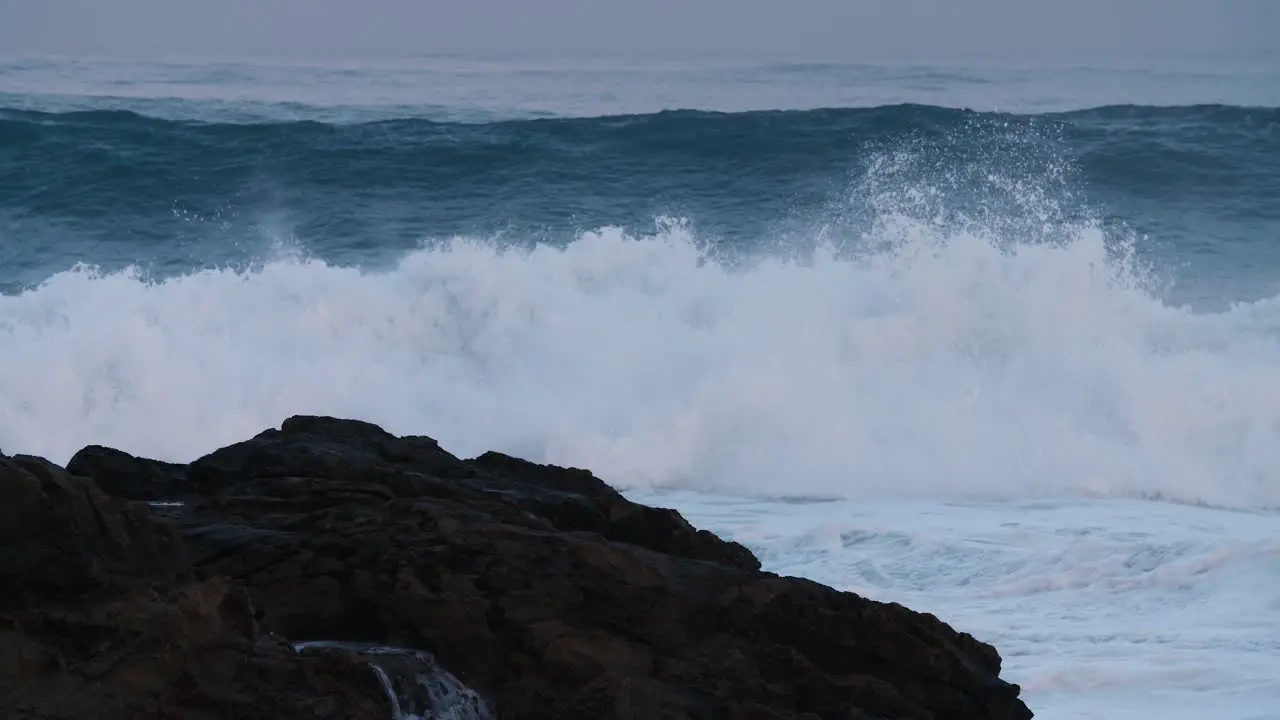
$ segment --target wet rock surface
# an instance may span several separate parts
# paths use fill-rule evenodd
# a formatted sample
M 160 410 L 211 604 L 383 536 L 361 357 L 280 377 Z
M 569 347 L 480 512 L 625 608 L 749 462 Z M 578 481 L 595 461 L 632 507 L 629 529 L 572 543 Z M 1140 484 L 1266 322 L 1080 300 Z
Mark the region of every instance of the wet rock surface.
M 748 549 L 692 527 L 676 511 L 633 504 L 588 471 L 537 465 L 493 452 L 463 461 L 424 437 L 395 437 L 366 422 L 295 416 L 274 429 L 183 466 L 155 462 L 103 448 L 85 448 L 64 470 L 37 458 L 0 458 L 0 580 L 13 589 L 0 608 L 0 707 L 14 717 L 388 718 L 393 709 L 364 645 L 419 651 L 472 690 L 501 718 L 936 718 L 1030 718 L 1015 686 L 1002 680 L 997 650 L 927 615 L 802 580 L 765 573 Z
M 494 716 L 493 709 L 486 700 L 442 667 L 430 653 L 419 650 L 353 643 L 315 641 L 296 645 L 297 649 L 306 652 L 317 650 L 336 649 L 346 651 L 365 661 L 376 674 L 391 707 L 391 713 L 394 718 L 431 718 L 441 720 L 491 720 Z

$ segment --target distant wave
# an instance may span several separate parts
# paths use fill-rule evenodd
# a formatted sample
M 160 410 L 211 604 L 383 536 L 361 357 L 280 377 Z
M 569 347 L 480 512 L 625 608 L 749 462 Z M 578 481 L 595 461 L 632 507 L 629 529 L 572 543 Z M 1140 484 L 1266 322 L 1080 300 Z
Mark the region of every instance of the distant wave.
M 1213 105 L 1178 107 L 1117 106 L 1043 115 L 998 114 L 918 105 L 731 113 L 675 110 L 646 115 L 456 123 L 404 118 L 349 125 L 310 122 L 231 124 L 157 119 L 125 111 L 44 112 L 0 110 L 0 216 L 53 218 L 95 242 L 170 242 L 193 232 L 192 219 L 209 226 L 257 224 L 261 214 L 289 210 L 310 238 L 340 236 L 347 243 L 374 219 L 384 243 L 399 236 L 401 250 L 419 240 L 423 232 L 488 234 L 504 230 L 491 223 L 517 223 L 524 235 L 571 219 L 579 230 L 612 223 L 646 222 L 657 214 L 686 215 L 717 232 L 741 235 L 764 215 L 776 218 L 830 200 L 853 175 L 887 156 L 911 153 L 917 171 L 953 184 L 956 191 L 1002 192 L 988 180 L 1043 186 L 1047 178 L 1071 185 L 1070 191 L 1109 199 L 1157 200 L 1233 214 L 1233 219 L 1280 219 L 1280 110 Z M 18 233 L 33 248 L 46 239 Z M 487 221 L 475 220 L 476 207 L 487 208 Z
M 49 112 L 19 108 L 0 107 L 0 118 L 11 120 L 48 121 L 92 121 L 99 120 L 124 122 L 147 121 L 173 124 L 228 125 L 374 125 L 390 123 L 456 124 L 589 123 L 602 120 L 671 117 L 675 116 L 698 117 L 807 116 L 864 116 L 892 114 L 985 115 L 1000 117 L 1024 117 L 1067 118 L 1084 116 L 1131 119 L 1149 119 L 1193 117 L 1211 121 L 1235 121 L 1247 117 L 1272 122 L 1280 121 L 1280 107 L 1228 105 L 1213 103 L 1182 105 L 1113 104 L 1073 110 L 1036 113 L 977 112 L 967 108 L 902 103 L 870 107 L 831 107 L 808 109 L 729 111 L 686 109 L 673 109 L 650 113 L 611 115 L 592 117 L 544 117 L 528 119 L 508 119 L 485 122 L 456 123 L 417 117 L 394 118 L 346 123 L 332 123 L 310 120 L 280 122 L 266 120 L 238 123 L 166 119 L 128 110 L 110 109 L 77 110 L 62 112 Z

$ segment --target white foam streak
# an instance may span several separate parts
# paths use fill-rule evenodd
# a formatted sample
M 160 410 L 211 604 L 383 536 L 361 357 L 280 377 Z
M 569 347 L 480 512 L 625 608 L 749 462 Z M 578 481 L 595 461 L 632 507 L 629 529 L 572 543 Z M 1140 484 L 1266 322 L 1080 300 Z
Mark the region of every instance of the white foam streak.
M 891 218 L 892 250 L 850 257 L 822 248 L 804 262 L 767 259 L 734 271 L 707 259 L 682 225 L 639 239 L 608 228 L 584 235 L 564 249 L 500 250 L 493 243 L 463 240 L 409 254 L 391 271 L 374 273 L 295 259 L 274 261 L 251 273 L 206 271 L 151 284 L 130 273 L 100 276 L 84 268 L 60 274 L 21 296 L 0 298 L 0 448 L 64 460 L 85 443 L 102 443 L 166 459 L 185 460 L 250 435 L 295 413 L 321 413 L 375 420 L 394 432 L 430 434 L 460 454 L 499 449 L 539 460 L 590 467 L 616 484 L 681 486 L 746 492 L 916 496 L 1139 495 L 1234 506 L 1280 505 L 1280 350 L 1274 301 L 1203 316 L 1163 305 L 1146 292 L 1126 264 L 1109 257 L 1101 231 L 1083 226 L 1066 245 L 1004 245 L 974 234 L 943 234 L 928 226 Z

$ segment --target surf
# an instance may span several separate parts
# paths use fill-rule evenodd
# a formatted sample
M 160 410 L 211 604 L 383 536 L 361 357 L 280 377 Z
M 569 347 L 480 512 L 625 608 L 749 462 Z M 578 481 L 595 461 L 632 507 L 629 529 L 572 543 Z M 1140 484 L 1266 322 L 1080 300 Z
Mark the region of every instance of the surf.
M 540 461 L 589 467 L 623 488 L 687 488 L 747 494 L 949 498 L 1144 497 L 1243 508 L 1280 506 L 1279 300 L 1271 299 L 1206 314 L 1165 304 L 1098 227 L 1082 225 L 1064 242 L 1012 244 L 971 232 L 953 233 L 906 218 L 884 218 L 878 250 L 844 252 L 825 243 L 804 257 L 763 257 L 731 265 L 718 261 L 690 229 L 677 223 L 641 237 L 605 226 L 562 246 L 509 247 L 465 237 L 407 253 L 387 270 L 366 270 L 297 256 L 277 258 L 251 270 L 205 269 L 155 281 L 134 270 L 98 273 L 86 265 L 54 275 L 34 289 L 0 298 L 0 396 L 0 445 L 64 461 L 83 444 L 105 444 L 164 459 L 187 460 L 297 412 L 357 417 L 382 424 L 393 432 L 429 434 L 462 453 L 492 448 Z

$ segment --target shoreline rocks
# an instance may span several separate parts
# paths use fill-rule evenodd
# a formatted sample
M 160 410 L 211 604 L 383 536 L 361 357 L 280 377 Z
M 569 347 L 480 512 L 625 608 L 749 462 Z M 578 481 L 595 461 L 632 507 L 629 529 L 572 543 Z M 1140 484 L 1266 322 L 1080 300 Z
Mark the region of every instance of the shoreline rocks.
M 588 471 L 539 465 L 496 453 L 462 461 L 426 437 L 398 437 L 360 421 L 301 416 L 185 465 L 156 462 L 95 445 L 78 452 L 65 470 L 35 457 L 0 458 L 0 580 L 8 589 L 0 612 L 0 709 L 17 718 L 388 718 L 392 707 L 370 665 L 341 643 L 420 650 L 492 705 L 500 718 L 906 718 L 1022 720 L 1032 717 L 1014 685 L 1001 680 L 997 650 L 929 615 L 762 570 L 749 549 L 693 527 L 676 511 L 633 504 Z M 318 642 L 335 644 L 322 652 L 294 647 Z

